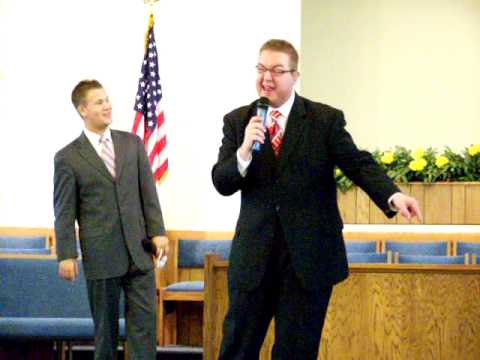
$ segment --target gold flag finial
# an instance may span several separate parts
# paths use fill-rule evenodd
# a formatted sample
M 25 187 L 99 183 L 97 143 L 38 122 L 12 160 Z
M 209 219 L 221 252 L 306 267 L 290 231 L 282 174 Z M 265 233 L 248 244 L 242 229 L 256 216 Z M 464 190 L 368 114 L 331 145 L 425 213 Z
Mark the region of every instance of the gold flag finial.
M 148 37 L 150 29 L 153 28 L 154 24 L 154 14 L 153 7 L 155 3 L 159 1 L 160 0 L 144 0 L 144 4 L 149 5 L 150 9 L 150 12 L 148 22 L 147 30 L 145 36 L 145 51 L 147 51 L 148 41 Z
M 152 29 L 154 25 L 154 18 L 153 11 L 152 11 L 149 16 L 147 30 L 145 34 L 145 51 L 147 51 L 148 42 L 148 38 L 151 27 Z M 144 0 L 146 1 L 148 0 Z
M 154 4 L 160 0 L 144 0 L 144 2 L 146 5 L 150 5 L 152 8 Z
M 150 9 L 150 13 L 152 16 L 153 12 L 153 7 L 155 3 L 159 1 L 160 0 L 144 0 L 144 4 L 149 5 Z

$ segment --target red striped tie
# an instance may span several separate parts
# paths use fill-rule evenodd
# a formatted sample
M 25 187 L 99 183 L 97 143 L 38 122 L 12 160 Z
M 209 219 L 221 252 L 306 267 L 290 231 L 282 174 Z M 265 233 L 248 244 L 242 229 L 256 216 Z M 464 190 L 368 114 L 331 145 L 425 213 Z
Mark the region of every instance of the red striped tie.
M 100 139 L 101 147 L 101 157 L 105 164 L 112 177 L 115 178 L 115 158 L 110 138 L 104 138 L 103 135 Z
M 272 121 L 268 129 L 273 151 L 274 151 L 276 158 L 280 157 L 279 156 L 283 137 L 283 132 L 278 122 L 279 118 L 281 117 L 281 113 L 277 110 L 273 110 L 270 115 Z

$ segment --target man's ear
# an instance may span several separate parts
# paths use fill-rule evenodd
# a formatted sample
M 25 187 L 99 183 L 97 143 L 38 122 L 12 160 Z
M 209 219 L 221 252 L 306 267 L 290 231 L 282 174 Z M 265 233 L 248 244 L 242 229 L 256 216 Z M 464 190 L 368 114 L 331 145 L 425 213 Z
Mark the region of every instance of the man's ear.
M 78 105 L 77 108 L 76 108 L 81 117 L 84 118 L 86 114 L 86 108 L 84 104 L 82 103 Z
M 300 77 L 300 73 L 297 69 L 293 74 L 294 81 L 297 82 Z

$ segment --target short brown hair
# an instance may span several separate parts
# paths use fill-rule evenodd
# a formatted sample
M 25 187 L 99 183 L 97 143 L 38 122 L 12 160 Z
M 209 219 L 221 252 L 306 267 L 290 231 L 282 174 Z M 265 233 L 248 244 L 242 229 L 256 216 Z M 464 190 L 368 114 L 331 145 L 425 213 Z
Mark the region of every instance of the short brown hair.
M 78 83 L 74 88 L 71 95 L 71 99 L 74 106 L 76 109 L 85 99 L 87 94 L 89 90 L 103 88 L 103 87 L 97 80 L 91 79 L 93 80 L 83 80 Z
M 269 50 L 274 51 L 286 53 L 290 59 L 290 64 L 293 70 L 298 70 L 298 65 L 299 57 L 298 53 L 292 44 L 287 41 L 280 39 L 270 39 L 262 45 L 260 49 L 260 53 L 265 50 Z

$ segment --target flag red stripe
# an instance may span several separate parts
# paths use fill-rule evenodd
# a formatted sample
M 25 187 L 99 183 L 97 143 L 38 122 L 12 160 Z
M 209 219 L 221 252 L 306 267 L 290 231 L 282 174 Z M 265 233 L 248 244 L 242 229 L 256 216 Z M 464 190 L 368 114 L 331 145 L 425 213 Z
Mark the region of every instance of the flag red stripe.
M 132 133 L 136 134 L 138 130 L 138 128 L 141 122 L 143 117 L 142 113 L 138 112 L 137 112 L 135 116 L 134 123 L 132 129 Z
M 159 181 L 161 179 L 168 169 L 168 159 L 166 159 L 161 165 L 160 167 L 155 170 L 154 175 L 155 180 Z
M 144 137 L 143 141 L 146 148 L 148 148 L 148 143 L 151 136 L 151 132 L 146 128 L 144 133 Z
M 155 156 L 157 156 L 159 154 L 165 149 L 166 145 L 166 136 L 163 136 L 161 139 L 156 142 L 152 150 L 149 155 L 149 159 L 150 163 L 153 163 Z
M 158 116 L 157 119 L 157 127 L 160 128 L 163 126 L 165 119 L 163 111 L 161 111 Z

